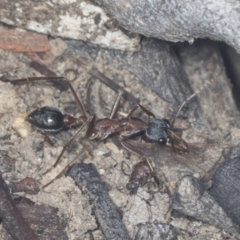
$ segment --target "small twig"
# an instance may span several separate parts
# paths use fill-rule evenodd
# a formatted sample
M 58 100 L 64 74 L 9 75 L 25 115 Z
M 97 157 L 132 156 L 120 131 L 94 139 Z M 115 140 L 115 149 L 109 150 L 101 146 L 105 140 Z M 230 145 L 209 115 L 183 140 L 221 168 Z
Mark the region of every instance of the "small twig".
M 46 67 L 46 66 L 33 61 L 31 62 L 30 63 L 30 67 L 31 67 L 43 75 L 47 77 L 58 77 L 55 73 Z
M 47 77 L 54 77 L 58 78 L 58 76 L 46 66 L 33 61 L 30 64 L 31 67 L 43 75 Z M 67 83 L 66 85 L 64 81 L 54 80 L 50 82 L 52 82 L 53 83 L 54 87 L 55 87 L 61 91 L 66 91 L 68 88 Z
M 16 206 L 9 192 L 9 190 L 1 175 L 0 176 L 0 217 L 3 221 L 3 225 L 7 230 L 14 240 L 36 240 L 37 238 L 34 233 L 25 220 Z
M 131 105 L 136 105 L 134 104 L 140 103 L 140 100 L 134 96 L 130 93 L 126 91 L 112 80 L 107 77 L 102 73 L 95 67 L 93 67 L 89 70 L 89 74 L 90 74 L 95 77 L 107 86 L 117 93 L 122 90 L 123 92 L 122 97 L 127 101 L 131 103 Z

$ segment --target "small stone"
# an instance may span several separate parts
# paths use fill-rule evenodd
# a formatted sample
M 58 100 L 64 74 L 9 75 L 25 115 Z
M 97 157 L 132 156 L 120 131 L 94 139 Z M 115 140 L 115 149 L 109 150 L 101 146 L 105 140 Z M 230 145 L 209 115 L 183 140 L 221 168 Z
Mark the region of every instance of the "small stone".
M 31 131 L 30 126 L 30 124 L 25 121 L 25 119 L 27 116 L 27 114 L 25 113 L 23 114 L 21 114 L 17 116 L 16 117 L 13 122 L 12 126 L 15 131 L 17 132 L 20 137 L 25 138 L 28 136 L 30 131 Z

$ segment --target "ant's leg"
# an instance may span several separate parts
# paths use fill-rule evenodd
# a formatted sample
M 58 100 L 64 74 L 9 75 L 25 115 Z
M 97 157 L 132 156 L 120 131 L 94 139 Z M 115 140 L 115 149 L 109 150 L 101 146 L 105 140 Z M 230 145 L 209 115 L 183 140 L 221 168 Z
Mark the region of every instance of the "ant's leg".
M 187 143 L 181 138 L 177 135 L 173 133 L 172 133 L 176 140 L 177 139 L 181 141 L 178 141 L 182 144 L 174 144 L 174 139 L 171 139 L 170 137 L 170 142 L 175 153 L 182 152 L 188 154 L 189 152 L 189 147 Z M 204 169 L 199 166 L 190 158 L 189 159 L 193 165 L 199 169 L 205 174 L 207 174 L 207 173 Z
M 122 146 L 129 151 L 134 153 L 140 156 L 140 157 L 144 157 L 143 158 L 147 163 L 151 172 L 155 172 L 154 171 L 151 165 L 144 155 L 139 151 L 135 149 L 125 141 L 123 139 L 119 138 L 119 140 Z
M 65 144 L 61 152 L 53 166 L 45 172 L 42 174 L 44 175 L 46 174 L 54 168 L 56 167 L 60 160 L 66 150 L 71 144 L 79 133 L 81 132 L 84 127 L 88 125 L 88 124 L 93 118 L 93 116 L 92 116 L 87 119 L 87 120 L 80 128 L 75 134 L 67 143 L 66 146 Z
M 52 146 L 54 146 L 54 144 L 46 132 L 42 130 L 38 129 L 38 132 L 43 135 L 46 141 Z
M 44 185 L 41 189 L 42 190 L 43 190 L 51 184 L 57 179 L 61 177 L 65 172 L 67 169 L 76 159 L 75 159 L 68 164 L 66 166 L 56 177 L 49 182 Z M 48 172 L 47 170 L 46 174 Z
M 145 158 L 145 156 L 139 151 L 135 149 L 125 141 L 121 138 L 119 138 L 119 140 L 122 146 L 129 151 L 134 153 L 140 156 L 141 157 Z
M 87 149 L 86 151 L 86 146 L 85 144 L 81 144 L 83 145 L 83 148 L 71 162 L 67 164 L 61 172 L 53 179 L 49 182 L 47 183 L 42 187 L 40 188 L 43 190 L 50 185 L 57 179 L 61 177 L 64 173 L 66 173 L 69 168 L 76 160 L 80 158 L 80 157 L 83 153 L 85 154 L 87 158 L 91 159 L 91 156 L 89 152 L 88 151 Z
M 173 137 L 170 137 L 170 141 L 174 150 L 174 152 L 183 152 L 187 154 L 189 153 L 189 149 L 188 144 L 184 141 L 186 140 L 184 140 L 172 131 L 171 132 L 171 136 Z M 173 143 L 176 142 L 176 144 Z
M 7 80 L 1 79 L 2 81 L 9 82 L 13 84 L 17 84 L 22 83 L 36 81 L 44 81 L 42 80 L 48 81 L 61 80 L 65 82 L 70 89 L 73 95 L 78 107 L 81 114 L 83 116 L 87 118 L 87 115 L 82 103 L 76 93 L 72 86 L 71 82 L 65 78 L 63 77 L 32 77 L 30 78 L 25 78 L 13 80 Z
M 63 170 L 53 179 L 49 182 L 44 185 L 41 189 L 43 190 L 51 184 L 57 179 L 59 178 L 68 170 L 69 166 L 71 166 L 78 158 L 79 160 L 79 158 L 83 153 L 84 151 L 86 154 L 85 149 L 82 149 L 78 155 L 69 163 L 65 166 Z
M 68 80 L 64 78 L 65 83 L 66 82 L 73 94 L 76 102 L 77 102 L 78 107 L 81 114 L 83 116 L 87 118 L 87 115 L 84 107 L 83 106 L 83 105 L 76 93 L 72 86 L 71 82 Z
M 149 117 L 151 117 L 155 118 L 155 115 L 151 112 L 141 105 L 140 104 L 136 104 L 131 110 L 127 116 L 127 118 L 131 118 L 133 114 L 137 109 L 141 108 L 142 111 L 146 113 Z
M 116 113 L 117 109 L 119 105 L 120 100 L 123 93 L 122 89 L 117 96 L 117 97 L 114 103 L 110 113 L 110 117 L 108 118 L 112 119 Z

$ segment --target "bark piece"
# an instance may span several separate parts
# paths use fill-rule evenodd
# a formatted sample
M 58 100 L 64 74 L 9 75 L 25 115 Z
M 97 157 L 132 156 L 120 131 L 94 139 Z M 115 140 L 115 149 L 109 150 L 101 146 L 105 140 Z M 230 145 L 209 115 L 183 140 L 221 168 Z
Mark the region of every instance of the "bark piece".
M 69 176 L 73 178 L 76 184 L 84 193 L 88 195 L 90 204 L 94 205 L 93 206 L 93 212 L 101 228 L 104 235 L 107 239 L 130 239 L 126 229 L 122 222 L 119 212 L 118 213 L 117 208 L 109 196 L 105 183 L 101 180 L 100 176 L 97 171 L 96 167 L 92 164 L 79 163 L 81 164 L 72 166 L 68 174 Z
M 74 39 L 78 39 L 100 45 L 106 48 L 114 48 L 124 50 L 135 51 L 139 50 L 140 36 L 132 34 L 128 36 L 125 31 L 120 30 L 114 22 L 101 8 L 83 0 L 70 1 L 54 1 L 54 3 L 43 2 L 39 3 L 28 0 L 24 2 L 20 2 L 17 0 L 9 2 L 7 0 L 3 0 L 0 4 L 1 11 L 0 18 L 0 22 L 4 23 L 8 25 L 30 30 L 40 33 L 49 34 L 55 37 L 60 37 Z
M 39 205 L 26 198 L 25 198 L 20 197 L 15 199 L 15 204 L 16 202 L 17 207 L 21 212 L 23 216 L 30 225 L 40 240 L 41 239 L 46 240 L 50 239 L 55 240 L 67 240 L 69 239 L 65 231 L 67 220 L 64 216 L 58 216 L 58 209 L 44 204 Z
M 46 35 L 35 33 L 21 29 L 9 29 L 5 27 L 0 26 L 0 48 L 5 50 L 17 52 L 45 52 L 50 50 L 51 48 L 50 43 L 49 45 L 48 40 L 47 35 Z
M 37 239 L 37 238 L 32 229 L 31 229 L 19 210 L 16 206 L 13 200 L 10 195 L 9 191 L 1 175 L 0 176 L 0 216 L 2 220 L 4 226 L 7 230 L 14 240 L 33 240 Z

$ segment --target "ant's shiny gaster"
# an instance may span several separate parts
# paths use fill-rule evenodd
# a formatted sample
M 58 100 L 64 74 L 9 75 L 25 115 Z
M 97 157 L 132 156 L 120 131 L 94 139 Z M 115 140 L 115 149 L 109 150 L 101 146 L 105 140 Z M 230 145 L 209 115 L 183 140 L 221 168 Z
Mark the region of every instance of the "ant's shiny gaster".
M 84 115 L 78 118 L 74 118 L 73 116 L 67 114 L 63 114 L 60 110 L 54 107 L 44 106 L 46 107 L 39 108 L 30 113 L 26 118 L 27 121 L 33 125 L 47 132 L 57 132 L 63 129 L 64 128 L 69 128 L 75 126 L 80 126 L 84 124 L 84 121 L 85 123 L 87 119 Z

